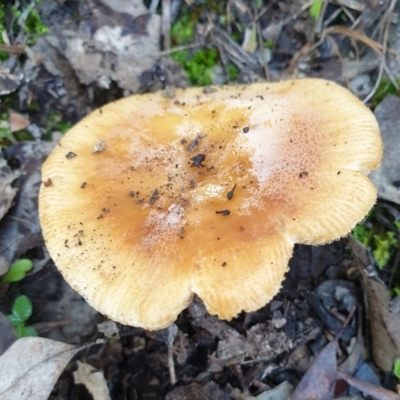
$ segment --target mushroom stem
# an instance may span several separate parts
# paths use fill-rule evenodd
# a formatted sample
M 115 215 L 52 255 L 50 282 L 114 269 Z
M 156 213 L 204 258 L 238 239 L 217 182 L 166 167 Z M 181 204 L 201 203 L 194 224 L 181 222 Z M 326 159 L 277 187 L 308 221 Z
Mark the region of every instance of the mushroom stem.
M 176 376 L 175 367 L 173 357 L 173 345 L 175 337 L 178 331 L 178 330 L 177 326 L 173 323 L 167 328 L 168 330 L 167 344 L 168 348 L 168 365 L 170 377 L 171 385 L 175 385 L 177 381 Z

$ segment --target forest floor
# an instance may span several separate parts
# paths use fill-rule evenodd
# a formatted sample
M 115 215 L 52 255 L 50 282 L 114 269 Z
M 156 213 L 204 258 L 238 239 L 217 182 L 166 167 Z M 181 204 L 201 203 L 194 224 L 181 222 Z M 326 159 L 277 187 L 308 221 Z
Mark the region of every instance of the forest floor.
M 349 398 L 400 399 L 400 282 L 398 268 L 400 261 L 400 165 L 398 161 L 400 114 L 400 1 L 324 0 L 319 1 L 197 0 L 122 1 L 105 0 L 43 0 L 5 5 L 0 8 L 2 39 L 0 46 L 0 243 L 0 276 L 20 258 L 33 261 L 33 270 L 12 282 L 0 282 L 0 331 L 0 399 L 22 399 L 19 383 L 6 383 L 5 371 L 39 394 L 41 375 L 54 385 L 49 398 L 55 400 L 210 399 L 274 399 Z M 385 146 L 384 163 L 372 178 L 379 190 L 379 200 L 367 219 L 355 229 L 353 236 L 323 246 L 296 245 L 281 292 L 270 303 L 256 312 L 243 313 L 229 322 L 209 315 L 198 297 L 175 321 L 173 346 L 169 341 L 169 330 L 152 331 L 109 323 L 66 283 L 45 249 L 37 211 L 41 165 L 67 129 L 96 108 L 127 95 L 190 86 L 214 86 L 294 79 L 306 77 L 324 78 L 345 86 L 372 109 L 380 125 Z M 26 326 L 33 327 L 40 337 L 71 345 L 49 354 L 54 363 L 50 367 L 31 347 L 16 336 L 32 333 Z M 30 358 L 39 376 L 5 359 L 10 345 L 22 344 L 14 357 Z M 23 294 L 32 306 L 25 319 L 13 320 L 16 332 L 4 315 L 19 314 L 14 301 Z M 40 342 L 44 355 L 52 342 Z M 65 350 L 70 355 L 65 359 L 59 355 Z M 170 374 L 174 368 L 176 383 Z

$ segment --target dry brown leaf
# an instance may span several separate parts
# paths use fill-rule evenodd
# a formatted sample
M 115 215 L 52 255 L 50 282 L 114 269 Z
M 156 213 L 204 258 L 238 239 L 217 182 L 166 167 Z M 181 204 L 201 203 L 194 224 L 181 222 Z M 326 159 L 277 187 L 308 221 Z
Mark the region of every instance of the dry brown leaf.
M 329 400 L 333 398 L 333 394 L 336 378 L 336 372 L 337 366 L 336 357 L 337 341 L 332 341 L 320 353 L 310 368 L 306 373 L 296 388 L 290 400 L 318 399 L 321 400 Z
M 394 313 L 389 312 L 389 297 L 387 289 L 384 284 L 378 278 L 368 276 L 365 270 L 367 266 L 371 265 L 371 260 L 368 260 L 367 250 L 358 242 L 354 238 L 350 237 L 349 242 L 354 254 L 362 279 L 364 288 L 367 314 L 369 322 L 371 334 L 372 353 L 374 361 L 379 368 L 386 372 L 391 372 L 393 366 L 394 360 L 400 356 L 400 316 Z
M 20 172 L 11 170 L 6 161 L 0 153 L 0 219 L 5 215 L 11 206 L 18 189 L 11 186 L 13 182 L 20 176 Z
M 340 378 L 344 380 L 350 385 L 361 391 L 366 394 L 371 396 L 377 400 L 400 400 L 400 396 L 393 392 L 383 388 L 364 381 L 360 380 L 338 370 L 337 374 Z
M 400 124 L 400 117 L 399 113 L 400 105 L 400 98 L 393 95 L 388 95 L 376 108 L 374 112 L 379 124 L 384 145 L 384 154 L 381 166 L 371 174 L 371 179 L 378 188 L 378 197 L 400 204 L 400 165 L 398 161 L 400 152 L 400 132 L 398 128 Z
M 87 346 L 75 346 L 43 338 L 32 337 L 29 337 L 16 340 L 0 358 L 0 398 L 3 400 L 47 400 L 58 378 L 71 358 L 80 350 Z
M 75 383 L 84 385 L 92 396 L 94 400 L 111 400 L 111 399 L 105 378 L 104 377 L 103 373 L 97 370 L 92 366 L 88 364 L 77 361 L 78 368 L 73 374 Z
M 0 340 L 0 355 L 2 355 L 17 339 L 14 328 L 12 326 L 8 320 L 3 313 L 0 312 L 0 333 L 1 331 Z
M 19 131 L 29 126 L 31 122 L 30 121 L 28 117 L 14 111 L 10 109 L 9 111 L 9 115 L 10 131 L 13 132 Z

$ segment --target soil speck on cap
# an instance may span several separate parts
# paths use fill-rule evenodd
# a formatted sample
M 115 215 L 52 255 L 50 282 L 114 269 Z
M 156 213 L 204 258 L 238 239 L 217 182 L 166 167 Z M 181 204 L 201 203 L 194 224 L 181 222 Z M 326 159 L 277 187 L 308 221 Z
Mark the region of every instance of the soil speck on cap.
M 307 171 L 303 171 L 299 173 L 299 177 L 302 178 L 309 175 L 309 172 Z
M 224 216 L 227 216 L 231 213 L 230 210 L 219 210 L 221 211 L 216 211 L 216 214 L 220 214 Z
M 150 198 L 149 201 L 150 204 L 154 204 L 158 199 L 160 197 L 160 193 L 159 193 L 158 189 L 154 189 Z
M 233 198 L 235 189 L 236 187 L 236 183 L 231 190 L 227 193 L 227 199 L 230 200 Z
M 199 141 L 203 138 L 207 136 L 206 134 L 202 134 L 204 135 L 199 135 L 187 146 L 187 150 L 189 151 L 193 151 L 196 148 L 199 143 Z
M 84 188 L 85 188 L 87 184 L 87 182 L 82 182 L 81 186 L 79 187 Z
M 77 155 L 76 153 L 72 152 L 68 152 L 65 157 L 68 159 L 72 159 L 76 157 Z
M 43 181 L 43 185 L 46 187 L 48 187 L 52 185 L 52 182 L 50 178 L 49 178 L 45 181 Z
M 249 131 L 249 127 L 243 127 L 243 131 L 244 133 L 248 133 Z
M 101 141 L 103 140 L 98 140 L 96 144 L 93 148 L 93 153 L 102 152 L 105 148 L 105 142 Z
M 193 156 L 190 160 L 194 162 L 191 165 L 191 167 L 195 167 L 199 168 L 202 167 L 206 167 L 201 163 L 205 160 L 206 156 L 207 155 L 201 154 L 199 154 L 194 157 Z
M 205 86 L 207 87 L 204 87 L 202 91 L 204 95 L 205 94 L 209 94 L 214 93 L 218 90 L 217 89 L 209 86 Z

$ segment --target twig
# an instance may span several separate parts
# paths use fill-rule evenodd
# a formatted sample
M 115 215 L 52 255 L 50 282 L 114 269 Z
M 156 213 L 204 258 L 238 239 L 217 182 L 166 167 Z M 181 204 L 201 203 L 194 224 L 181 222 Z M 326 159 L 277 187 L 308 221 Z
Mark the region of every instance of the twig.
M 270 76 L 268 67 L 267 62 L 265 56 L 265 51 L 263 43 L 262 36 L 261 27 L 259 22 L 258 19 L 256 23 L 255 21 L 256 26 L 257 36 L 259 49 L 261 57 L 262 64 L 264 71 L 265 78 L 268 82 L 270 80 Z M 254 5 L 255 13 L 257 10 L 257 4 L 256 0 L 254 0 Z
M 21 54 L 25 53 L 25 49 L 21 46 L 17 45 L 8 45 L 0 44 L 0 51 L 6 52 L 12 54 Z
M 374 95 L 380 84 L 383 75 L 384 67 L 386 63 L 386 55 L 390 25 L 393 11 L 397 0 L 391 0 L 389 7 L 387 11 L 383 39 L 382 48 L 382 52 L 380 65 L 377 79 L 373 88 L 363 101 L 366 104 Z
M 150 5 L 149 8 L 149 12 L 152 13 L 156 13 L 159 2 L 159 0 L 152 0 Z
M 163 0 L 162 3 L 162 30 L 163 40 L 164 50 L 170 50 L 171 46 L 171 39 L 170 35 L 171 23 L 171 0 Z
M 345 79 L 347 88 L 349 88 L 350 84 L 349 85 L 349 80 L 344 67 L 344 61 L 341 54 L 338 46 L 334 39 L 329 35 L 326 36 L 326 37 L 330 42 L 334 50 L 334 51 L 338 58 L 340 63 L 341 63 L 342 67 L 343 74 Z
M 167 328 L 168 330 L 168 337 L 167 341 L 168 349 L 168 365 L 170 377 L 171 385 L 175 385 L 177 381 L 176 376 L 175 367 L 173 357 L 173 345 L 177 329 L 176 325 L 173 323 Z
M 247 25 L 247 27 L 250 27 L 252 24 L 257 22 L 268 10 L 270 8 L 273 6 L 276 0 L 273 0 L 269 2 L 269 4 L 264 7 L 257 13 L 255 15 Z
M 323 21 L 327 7 L 329 3 L 329 0 L 323 0 L 323 4 L 314 30 L 317 34 L 320 34 L 322 30 L 323 22 Z

